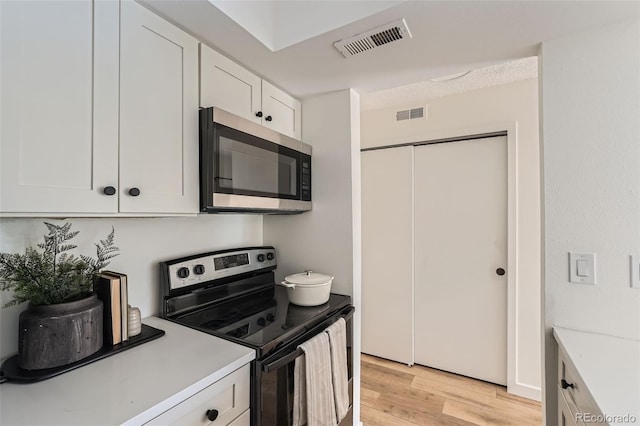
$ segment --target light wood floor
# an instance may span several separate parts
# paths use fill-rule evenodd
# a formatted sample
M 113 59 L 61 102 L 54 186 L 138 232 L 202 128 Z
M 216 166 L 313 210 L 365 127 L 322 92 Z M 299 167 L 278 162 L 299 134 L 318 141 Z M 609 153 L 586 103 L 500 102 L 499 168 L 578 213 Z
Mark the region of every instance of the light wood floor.
M 411 367 L 398 363 L 362 354 L 361 397 L 362 408 L 361 417 L 364 426 L 463 425 L 511 425 L 518 426 L 541 425 L 541 403 L 509 394 L 504 387 L 477 380 L 417 365 Z

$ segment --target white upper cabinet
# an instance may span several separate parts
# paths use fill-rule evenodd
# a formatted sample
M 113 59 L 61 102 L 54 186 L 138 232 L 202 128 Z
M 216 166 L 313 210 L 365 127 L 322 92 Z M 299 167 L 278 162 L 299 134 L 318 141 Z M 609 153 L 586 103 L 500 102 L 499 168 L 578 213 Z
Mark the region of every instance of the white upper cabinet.
M 200 107 L 207 107 L 216 106 L 234 114 L 249 119 L 261 125 L 262 121 L 258 114 L 261 109 L 261 78 L 252 73 L 209 47 L 200 44 L 200 82 L 201 86 Z
M 120 105 L 120 212 L 181 213 L 196 213 L 198 209 L 198 41 L 137 3 L 130 1 L 121 1 Z
M 133 1 L 58 1 L 44 2 L 0 0 L 1 37 L 1 165 L 0 212 L 33 214 L 58 213 L 74 215 L 128 213 L 198 213 L 198 41 Z
M 207 107 L 215 106 L 297 139 L 301 139 L 301 103 L 297 100 L 214 50 L 204 45 L 200 45 L 200 107 Z
M 297 100 L 271 84 L 263 80 L 262 83 L 262 108 L 263 112 L 262 123 L 263 125 L 281 133 L 291 136 L 297 139 L 301 139 L 301 103 Z
M 117 212 L 118 199 L 103 192 L 105 187 L 118 185 L 117 153 L 118 149 L 118 2 L 88 1 L 58 2 L 0 1 L 1 76 L 0 155 L 0 211 L 7 213 L 38 212 L 48 213 L 65 212 Z

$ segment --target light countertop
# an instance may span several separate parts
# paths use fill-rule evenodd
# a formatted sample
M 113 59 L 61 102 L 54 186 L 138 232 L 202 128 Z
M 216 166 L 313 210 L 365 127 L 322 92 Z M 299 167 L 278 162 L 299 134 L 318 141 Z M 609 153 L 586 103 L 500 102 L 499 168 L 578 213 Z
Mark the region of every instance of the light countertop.
M 634 416 L 640 424 L 640 341 L 624 339 L 605 335 L 554 327 L 554 335 L 559 345 L 568 355 L 601 411 L 603 415 L 614 416 Z M 619 424 L 614 421 L 610 424 Z
M 165 336 L 50 379 L 36 383 L 24 384 L 7 382 L 0 385 L 0 422 L 3 426 L 16 425 L 98 425 L 117 424 L 138 425 L 148 421 L 256 358 L 254 350 L 159 318 L 149 317 L 143 323 L 165 331 Z

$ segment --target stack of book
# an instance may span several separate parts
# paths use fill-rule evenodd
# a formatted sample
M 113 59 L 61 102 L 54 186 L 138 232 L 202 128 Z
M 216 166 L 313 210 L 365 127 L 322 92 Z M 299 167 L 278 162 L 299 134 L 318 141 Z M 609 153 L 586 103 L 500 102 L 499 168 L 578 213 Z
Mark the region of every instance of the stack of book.
M 96 275 L 98 276 L 95 285 L 95 290 L 99 299 L 103 300 L 104 308 L 104 344 L 116 345 L 129 339 L 128 332 L 128 300 L 127 275 L 110 271 L 104 271 Z

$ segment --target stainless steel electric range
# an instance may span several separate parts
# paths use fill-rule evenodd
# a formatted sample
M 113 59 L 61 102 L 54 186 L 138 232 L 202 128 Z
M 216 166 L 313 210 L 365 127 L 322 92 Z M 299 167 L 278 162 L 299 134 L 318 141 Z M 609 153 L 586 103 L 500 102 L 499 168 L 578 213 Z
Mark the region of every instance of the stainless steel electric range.
M 347 321 L 348 366 L 350 390 L 352 382 L 351 349 L 352 328 L 351 320 L 354 310 L 349 296 L 332 293 L 328 302 L 320 306 L 304 307 L 289 303 L 285 288 L 275 284 L 273 271 L 277 268 L 276 250 L 272 247 L 264 246 L 217 251 L 189 256 L 160 263 L 161 284 L 161 312 L 162 318 L 256 349 L 256 360 L 252 362 L 251 403 L 251 426 L 284 426 L 292 424 L 293 384 L 293 372 L 295 359 L 301 355 L 298 345 L 311 338 L 342 317 Z M 344 426 L 352 424 L 352 410 L 339 425 Z

